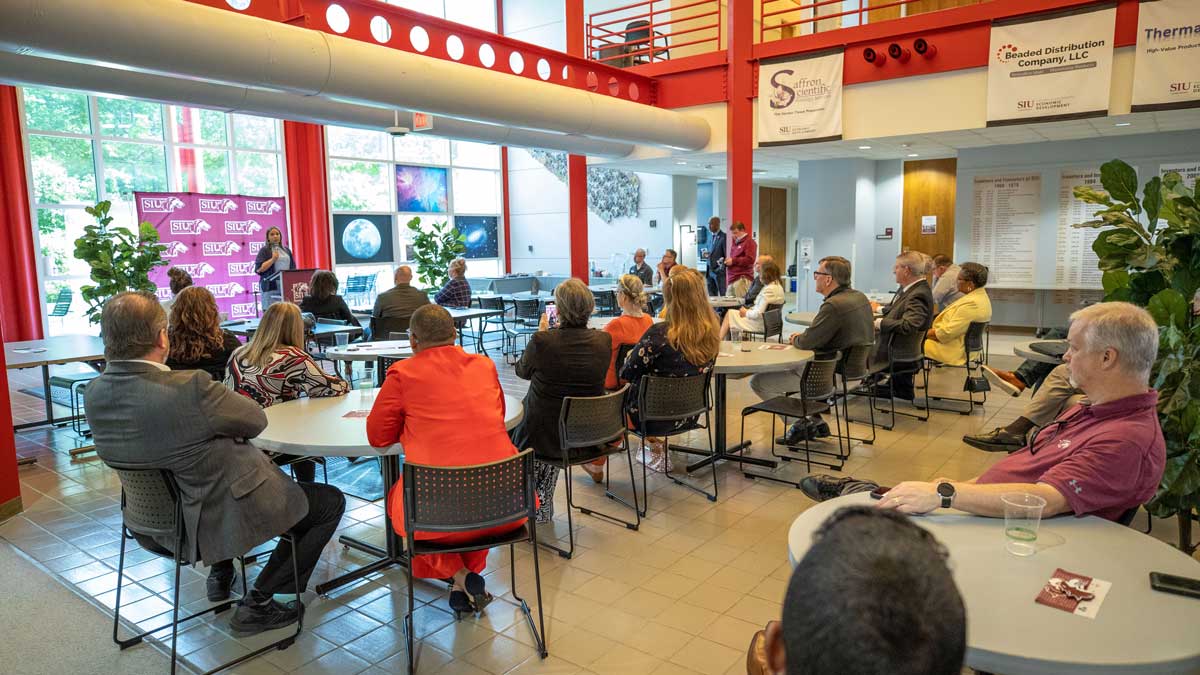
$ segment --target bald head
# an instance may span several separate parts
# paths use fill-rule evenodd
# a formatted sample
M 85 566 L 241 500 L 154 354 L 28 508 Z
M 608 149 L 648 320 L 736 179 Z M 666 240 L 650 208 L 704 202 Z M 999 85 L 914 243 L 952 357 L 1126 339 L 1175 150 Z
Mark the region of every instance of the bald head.
M 435 304 L 428 304 L 420 307 L 414 312 L 410 320 L 409 331 L 415 354 L 430 348 L 453 344 L 457 338 L 453 319 L 445 308 Z
M 127 291 L 117 294 L 105 303 L 101 316 L 101 329 L 107 361 L 114 361 L 140 359 L 164 362 L 168 344 L 166 335 L 167 319 L 165 311 L 154 294 L 143 291 Z
M 402 265 L 396 269 L 394 276 L 394 282 L 397 284 L 410 284 L 413 277 L 412 268 L 406 265 Z

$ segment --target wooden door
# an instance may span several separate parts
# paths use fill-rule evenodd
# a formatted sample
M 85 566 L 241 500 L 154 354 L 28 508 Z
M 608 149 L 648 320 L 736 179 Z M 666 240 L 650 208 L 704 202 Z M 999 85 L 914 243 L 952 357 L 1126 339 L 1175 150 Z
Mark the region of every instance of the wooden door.
M 904 165 L 902 238 L 901 242 L 903 250 L 916 250 L 931 256 L 942 253 L 953 257 L 956 177 L 956 158 L 933 160 L 906 161 Z M 924 219 L 934 217 L 937 222 L 923 229 Z
M 758 187 L 759 219 L 757 226 L 758 253 L 771 255 L 783 270 L 786 266 L 786 229 L 787 207 L 787 190 L 782 188 Z

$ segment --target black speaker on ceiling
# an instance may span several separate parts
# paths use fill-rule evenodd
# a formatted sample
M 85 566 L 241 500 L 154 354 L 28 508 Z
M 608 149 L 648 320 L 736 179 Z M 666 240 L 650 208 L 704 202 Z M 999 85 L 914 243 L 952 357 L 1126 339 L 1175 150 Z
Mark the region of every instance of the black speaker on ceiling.
M 927 59 L 933 58 L 937 53 L 937 47 L 931 44 L 923 38 L 917 38 L 913 44 L 913 51 Z
M 888 55 L 893 59 L 900 63 L 904 63 L 908 62 L 911 56 L 911 51 L 907 48 L 903 47 L 897 43 L 891 43 L 888 48 Z
M 862 57 L 865 61 L 878 67 L 882 67 L 887 59 L 886 55 L 877 51 L 870 47 L 863 49 Z

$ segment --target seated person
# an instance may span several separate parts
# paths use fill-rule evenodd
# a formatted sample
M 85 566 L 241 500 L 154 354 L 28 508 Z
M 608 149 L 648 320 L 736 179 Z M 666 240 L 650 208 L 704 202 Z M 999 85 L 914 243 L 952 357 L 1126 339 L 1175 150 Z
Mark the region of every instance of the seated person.
M 413 273 L 411 267 L 402 264 L 396 270 L 394 277 L 394 287 L 379 294 L 374 305 L 371 323 L 372 339 L 386 340 L 390 337 L 381 330 L 381 326 L 388 325 L 398 326 L 394 330 L 406 330 L 410 318 L 416 309 L 430 302 L 427 294 L 412 287 Z
M 660 285 L 670 276 L 672 269 L 676 264 L 677 258 L 677 254 L 675 250 L 671 249 L 666 249 L 660 262 L 657 267 L 655 280 Z
M 957 285 L 962 297 L 937 315 L 925 336 L 924 349 L 925 356 L 947 365 L 958 366 L 966 363 L 965 336 L 971 323 L 990 322 L 992 311 L 990 300 L 984 288 L 988 278 L 988 268 L 977 263 L 967 262 L 962 265 L 958 276 Z
M 532 448 L 540 458 L 562 458 L 562 450 L 558 424 L 564 396 L 598 396 L 604 393 L 605 375 L 612 358 L 611 338 L 606 332 L 588 329 L 587 324 L 594 309 L 594 298 L 590 290 L 579 279 L 571 278 L 559 284 L 553 292 L 559 319 L 558 327 L 550 330 L 546 314 L 542 315 L 537 332 L 532 335 L 514 370 L 517 376 L 530 382 L 524 401 L 524 419 L 512 433 L 513 443 L 521 449 Z M 561 465 L 539 461 L 536 465 L 537 489 L 540 505 L 537 517 L 537 523 L 548 523 L 554 515 L 553 497 Z
M 619 389 L 622 383 L 616 373 L 623 364 L 616 362 L 622 346 L 634 346 L 653 323 L 653 319 L 642 311 L 646 301 L 641 280 L 632 273 L 620 278 L 616 295 L 618 305 L 622 312 L 620 316 L 608 322 L 603 329 L 612 338 L 612 354 L 605 382 L 605 388 L 610 391 Z M 581 465 L 597 484 L 602 482 L 604 477 L 603 468 L 608 460 L 607 456 L 598 458 L 594 463 Z
M 716 317 L 709 304 L 705 279 L 694 271 L 686 269 L 677 273 L 673 271 L 664 290 L 666 301 L 663 321 L 652 325 L 634 348 L 619 372 L 619 377 L 630 383 L 626 406 L 631 428 L 640 429 L 641 425 L 637 404 L 637 390 L 642 376 L 683 377 L 701 375 L 713 370 L 720 346 L 719 329 Z M 638 453 L 639 460 L 655 471 L 668 472 L 673 468 L 664 443 L 649 437 L 650 454 Z M 647 431 L 651 434 L 670 433 L 695 423 L 694 419 L 677 422 L 648 422 Z
M 443 307 L 427 304 L 413 314 L 409 333 L 414 356 L 391 366 L 366 422 L 369 443 L 381 449 L 401 442 L 406 461 L 432 466 L 465 466 L 492 462 L 518 454 L 505 429 L 505 402 L 495 365 L 487 356 L 470 354 L 455 344 L 456 334 L 452 318 Z M 487 550 L 464 553 L 450 553 L 418 556 L 412 561 L 414 577 L 453 580 L 448 605 L 456 612 L 481 611 L 492 599 L 480 574 L 486 566 Z M 524 525 L 524 521 L 484 530 L 452 533 L 416 532 L 414 538 L 448 544 L 466 542 L 511 531 Z M 403 486 L 399 481 L 392 487 L 386 503 L 397 533 L 404 535 Z
M 1013 397 L 1017 397 L 1027 388 L 1037 389 L 1047 377 L 1057 366 L 1043 361 L 1026 360 L 1014 371 L 1006 371 L 986 365 L 983 366 L 984 374 L 990 382 Z M 1039 335 L 1040 339 L 1048 340 L 1065 339 L 1066 331 L 1058 328 L 1047 330 Z
M 450 263 L 448 270 L 448 281 L 436 295 L 434 299 L 437 304 L 446 307 L 465 308 L 471 306 L 471 290 L 470 283 L 464 278 L 467 267 L 465 258 L 458 257 Z
M 305 350 L 304 327 L 299 308 L 293 303 L 281 301 L 269 306 L 249 342 L 234 352 L 230 359 L 225 384 L 238 393 L 251 399 L 263 408 L 282 402 L 294 400 L 303 395 L 310 397 L 341 396 L 349 391 L 349 384 L 340 378 L 326 373 Z M 292 463 L 297 480 L 311 482 L 315 480 L 315 461 L 291 455 L 280 454 L 275 456 L 275 462 L 282 464 Z
M 764 286 L 758 295 L 752 308 L 741 307 L 734 311 L 727 312 L 721 326 L 719 335 L 722 340 L 728 339 L 731 329 L 735 328 L 743 332 L 765 333 L 765 326 L 763 315 L 770 309 L 782 306 L 785 300 L 783 289 L 780 282 L 781 272 L 775 261 L 767 261 L 761 266 L 760 277 Z
M 221 382 L 225 379 L 226 366 L 233 351 L 243 345 L 236 336 L 220 327 L 220 317 L 214 296 L 206 288 L 193 286 L 184 289 L 177 295 L 170 311 L 169 328 L 170 348 L 165 364 L 172 370 L 185 370 L 196 369 L 206 371 L 214 381 Z
M 890 343 L 894 334 L 899 340 L 914 340 L 928 331 L 932 323 L 933 309 L 932 291 L 925 277 L 927 271 L 924 254 L 916 251 L 907 251 L 897 255 L 893 270 L 895 279 L 899 286 L 891 303 L 881 308 L 872 301 L 872 309 L 881 309 L 883 317 L 875 319 L 875 327 L 878 332 L 875 352 L 871 360 L 873 365 L 886 368 L 890 358 Z M 875 396 L 885 399 L 891 397 L 910 401 L 914 399 L 913 369 L 909 372 L 899 372 L 889 381 L 876 384 Z
M 640 279 L 644 286 L 652 285 L 654 278 L 654 269 L 645 263 L 646 251 L 642 248 L 638 248 L 634 253 L 634 263 L 629 270 L 628 274 L 635 275 Z
M 764 285 L 761 278 L 761 267 L 764 263 L 769 261 L 774 262 L 772 255 L 764 254 L 759 256 L 754 265 L 754 278 L 743 299 L 743 306 L 747 308 L 753 307 Z
M 353 314 L 342 296 L 336 294 L 340 283 L 333 272 L 325 270 L 318 270 L 313 273 L 310 281 L 309 292 L 303 298 L 299 306 L 301 312 L 307 312 L 313 314 L 316 319 L 330 319 L 346 321 L 348 325 L 360 326 L 360 322 Z
M 783 603 L 782 621 L 768 623 L 763 642 L 766 669 L 758 671 L 775 675 L 840 675 L 854 673 L 890 673 L 900 675 L 959 675 L 966 651 L 966 609 L 947 564 L 947 550 L 927 531 L 897 513 L 855 505 L 834 512 L 813 535 L 813 544 L 792 572 Z
M 1157 392 L 1146 386 L 1158 348 L 1158 326 L 1147 311 L 1127 302 L 1098 303 L 1072 313 L 1065 359 L 1071 378 L 1087 396 L 1088 402 L 1073 406 L 1036 434 L 1025 448 L 1001 460 L 980 476 L 968 481 L 904 482 L 889 490 L 878 506 L 908 513 L 926 513 L 944 505 L 982 516 L 1000 517 L 1005 513 L 1001 494 L 1021 490 L 1045 498 L 1044 518 L 1072 511 L 1076 516 L 1094 515 L 1117 522 L 1125 512 L 1146 502 L 1154 495 L 1165 469 L 1165 444 L 1157 413 Z M 817 475 L 801 480 L 801 489 L 817 502 L 847 493 L 875 489 L 877 485 L 868 481 Z
M 958 288 L 958 276 L 961 268 L 953 262 L 949 256 L 944 254 L 938 254 L 932 257 L 933 263 L 933 299 L 939 310 L 943 310 L 964 295 Z
M 167 272 L 169 279 L 169 287 L 172 294 L 172 299 L 160 302 L 169 316 L 173 304 L 180 293 L 183 289 L 193 286 L 193 280 L 190 274 L 182 268 L 178 267 L 170 267 Z
M 990 432 L 963 436 L 963 442 L 978 449 L 994 452 L 1015 452 L 1026 445 L 1029 433 L 1050 423 L 1066 410 L 1078 403 L 1087 403 L 1087 397 L 1071 383 L 1070 371 L 1067 365 L 1061 364 L 1052 368 L 1019 417 L 1005 426 L 995 428 Z
M 344 514 L 345 498 L 336 487 L 305 482 L 296 484 L 244 439 L 256 437 L 268 424 L 261 408 L 197 370 L 169 371 L 164 364 L 169 348 L 166 316 L 153 293 L 125 291 L 107 301 L 100 317 L 107 364 L 105 371 L 88 385 L 86 414 L 101 460 L 123 466 L 171 471 L 180 488 L 185 529 L 182 556 L 188 562 L 202 561 L 211 566 L 206 589 L 210 602 L 228 599 L 235 575 L 232 559 L 287 531 L 294 537 L 301 586 L 293 587 L 292 545 L 281 541 L 236 610 L 229 625 L 243 636 L 295 624 L 304 609 L 298 599 Z M 174 537 L 136 537 L 141 545 L 157 553 L 173 555 Z
M 874 339 L 873 318 L 870 302 L 864 294 L 850 287 L 852 275 L 850 261 L 837 255 L 820 259 L 814 275 L 815 290 L 825 298 L 807 331 L 791 335 L 791 344 L 797 348 L 815 351 L 817 358 L 829 358 L 854 346 L 872 344 Z M 793 370 L 759 373 L 751 376 L 750 385 L 755 394 L 765 400 L 794 393 L 800 391 L 803 366 Z M 818 415 L 806 420 L 797 420 L 777 442 L 784 445 L 796 445 L 803 442 L 806 434 L 811 438 L 829 436 L 829 427 Z

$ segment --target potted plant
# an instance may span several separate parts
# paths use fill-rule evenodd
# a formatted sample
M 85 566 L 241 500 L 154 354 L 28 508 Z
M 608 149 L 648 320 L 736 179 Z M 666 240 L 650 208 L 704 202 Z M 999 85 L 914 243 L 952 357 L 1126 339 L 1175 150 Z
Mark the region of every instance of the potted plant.
M 1196 549 L 1191 544 L 1191 519 L 1200 509 L 1200 323 L 1192 306 L 1200 283 L 1200 184 L 1186 185 L 1177 172 L 1146 181 L 1140 200 L 1137 194 L 1138 178 L 1135 169 L 1119 159 L 1101 166 L 1102 191 L 1084 185 L 1073 188 L 1076 198 L 1105 207 L 1091 220 L 1074 226 L 1102 229 L 1092 247 L 1099 259 L 1106 301 L 1127 301 L 1146 307 L 1160 327 L 1160 344 L 1150 383 L 1159 392 L 1158 413 L 1167 448 L 1166 466 L 1160 488 L 1146 508 L 1157 517 L 1178 516 L 1180 547 L 1190 554 Z
M 431 287 L 437 289 L 442 287 L 448 279 L 448 265 L 457 257 L 466 251 L 465 238 L 456 228 L 444 221 L 440 223 L 435 222 L 427 227 L 422 227 L 420 217 L 413 217 L 406 225 L 414 233 L 413 246 L 418 276 Z
M 98 323 L 104 303 L 118 293 L 129 290 L 155 292 L 156 286 L 147 276 L 154 267 L 167 264 L 161 256 L 167 247 L 160 245 L 158 232 L 153 225 L 147 222 L 140 223 L 136 234 L 127 228 L 110 226 L 114 218 L 109 215 L 112 202 L 105 200 L 85 209 L 98 223 L 84 227 L 84 235 L 75 240 L 74 256 L 90 265 L 90 277 L 94 284 L 81 287 L 81 295 L 88 305 L 86 312 L 91 323 Z

